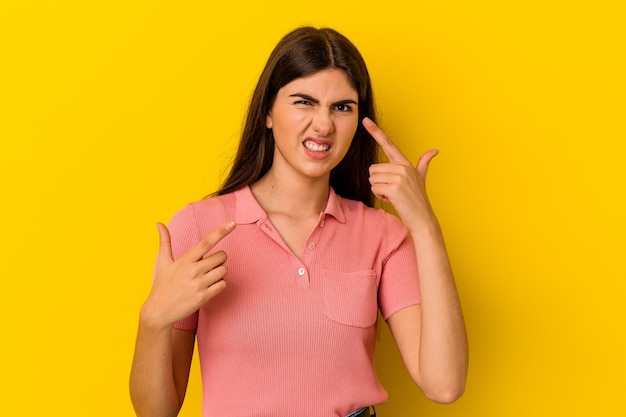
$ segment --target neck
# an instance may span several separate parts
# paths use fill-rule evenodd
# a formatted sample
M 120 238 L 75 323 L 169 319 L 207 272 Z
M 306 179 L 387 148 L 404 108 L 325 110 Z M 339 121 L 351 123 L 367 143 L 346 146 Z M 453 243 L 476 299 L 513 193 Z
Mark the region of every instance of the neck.
M 278 213 L 285 214 L 295 217 L 299 217 L 316 216 L 325 209 L 327 203 L 330 187 L 328 178 L 305 179 L 281 178 L 271 170 L 262 178 L 251 186 L 252 191 L 262 208 L 268 213 Z

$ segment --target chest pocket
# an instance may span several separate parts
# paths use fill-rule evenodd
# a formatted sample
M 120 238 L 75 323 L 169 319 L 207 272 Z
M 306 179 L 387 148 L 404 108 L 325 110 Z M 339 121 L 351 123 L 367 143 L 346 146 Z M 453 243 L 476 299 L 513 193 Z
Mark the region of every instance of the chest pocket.
M 374 270 L 369 270 L 345 273 L 323 269 L 321 276 L 321 281 L 324 310 L 327 317 L 339 323 L 350 326 L 365 328 L 373 326 L 376 321 L 378 309 L 377 300 L 377 293 L 376 274 Z

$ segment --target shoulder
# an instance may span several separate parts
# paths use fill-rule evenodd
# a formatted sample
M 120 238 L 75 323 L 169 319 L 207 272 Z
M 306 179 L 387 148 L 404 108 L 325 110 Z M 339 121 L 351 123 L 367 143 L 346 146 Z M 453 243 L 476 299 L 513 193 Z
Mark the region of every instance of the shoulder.
M 234 213 L 236 197 L 231 194 L 227 195 L 212 197 L 194 202 L 188 204 L 173 215 L 168 224 L 171 239 L 172 251 L 175 259 L 182 255 L 213 230 L 223 223 L 232 219 L 231 213 Z
M 189 234 L 193 229 L 198 237 L 213 229 L 224 222 L 232 219 L 236 206 L 236 192 L 224 195 L 211 197 L 196 201 L 188 204 L 173 215 L 168 226 L 171 231 L 182 230 L 186 230 Z
M 389 231 L 401 231 L 403 234 L 405 230 L 407 230 L 403 223 L 394 215 L 380 208 L 376 208 L 370 207 L 361 202 L 340 197 L 340 201 L 343 212 L 347 222 L 355 221 L 357 219 L 362 219 L 363 222 L 375 227 L 380 227 Z
M 210 197 L 190 203 L 180 211 L 186 211 L 195 218 L 218 217 L 234 212 L 236 208 L 237 192 L 233 192 L 228 194 Z
M 378 246 L 387 254 L 395 252 L 400 245 L 410 237 L 408 229 L 397 217 L 381 208 L 372 208 L 359 201 L 340 198 L 343 216 L 345 217 L 346 232 L 352 234 L 362 240 Z

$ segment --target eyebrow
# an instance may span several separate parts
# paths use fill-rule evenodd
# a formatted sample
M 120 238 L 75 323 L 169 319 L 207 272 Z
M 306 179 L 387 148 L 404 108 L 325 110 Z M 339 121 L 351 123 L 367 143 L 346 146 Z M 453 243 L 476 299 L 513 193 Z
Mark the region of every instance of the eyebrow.
M 319 104 L 321 102 L 320 101 L 307 94 L 301 93 L 297 93 L 289 95 L 289 97 L 298 97 L 306 100 L 311 102 L 315 104 Z M 344 99 L 346 100 L 341 100 L 337 102 L 333 103 L 333 105 L 346 104 L 353 104 L 358 105 L 358 104 L 355 100 L 349 99 Z

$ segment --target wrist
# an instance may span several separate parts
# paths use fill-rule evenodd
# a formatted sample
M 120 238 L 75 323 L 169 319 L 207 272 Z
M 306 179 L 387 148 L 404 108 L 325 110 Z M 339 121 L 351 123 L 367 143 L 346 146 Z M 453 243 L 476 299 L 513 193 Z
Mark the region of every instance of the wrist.
M 431 210 L 427 215 L 420 216 L 413 222 L 409 224 L 405 223 L 411 234 L 415 238 L 419 236 L 434 236 L 441 235 L 442 231 L 439 223 L 436 217 Z
M 158 332 L 168 330 L 170 330 L 173 324 L 169 322 L 164 318 L 162 313 L 159 309 L 155 308 L 147 302 L 141 307 L 139 320 L 140 322 L 140 326 L 147 330 L 154 332 Z

